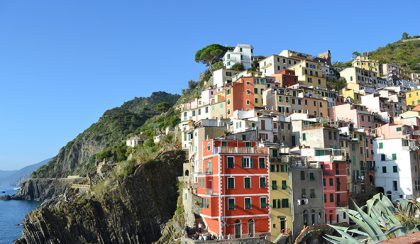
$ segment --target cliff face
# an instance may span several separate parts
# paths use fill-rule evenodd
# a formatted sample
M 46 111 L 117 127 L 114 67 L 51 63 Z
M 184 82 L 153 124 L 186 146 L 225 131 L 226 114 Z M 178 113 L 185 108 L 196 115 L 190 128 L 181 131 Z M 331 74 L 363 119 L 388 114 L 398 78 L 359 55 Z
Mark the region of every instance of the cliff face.
M 150 118 L 163 112 L 157 109 L 158 105 L 164 103 L 170 106 L 174 105 L 180 96 L 162 92 L 154 92 L 150 97 L 140 98 L 136 98 L 125 103 L 122 106 L 106 111 L 96 124 L 95 123 L 83 132 L 61 149 L 57 156 L 53 158 L 50 162 L 33 173 L 32 178 L 63 178 L 69 175 L 85 175 L 89 172 L 93 172 L 96 168 L 95 161 L 95 155 L 108 146 L 118 144 L 125 140 L 129 134 L 134 132 Z
M 52 178 L 65 178 L 70 175 L 79 175 L 83 176 L 96 171 L 96 155 L 107 147 L 120 144 L 126 139 L 129 134 L 133 133 L 137 130 L 149 119 L 161 113 L 158 106 L 163 103 L 172 106 L 178 99 L 180 95 L 175 95 L 164 92 L 154 92 L 150 97 L 140 98 L 136 98 L 125 103 L 122 106 L 106 111 L 96 124 L 94 124 L 61 149 L 57 156 L 50 160 L 49 163 L 36 170 L 28 181 L 24 183 L 22 188 L 14 198 L 18 199 L 41 200 L 49 199 L 63 193 L 67 188 L 67 182 L 58 180 L 52 180 Z
M 112 188 L 100 197 L 88 193 L 81 195 L 70 192 L 45 203 L 41 208 L 31 213 L 24 222 L 23 237 L 15 243 L 150 243 L 159 240 L 164 229 L 177 232 L 171 227 L 165 229 L 165 225 L 173 216 L 177 206 L 177 176 L 182 175 L 182 165 L 185 160 L 185 153 L 181 151 L 172 151 L 163 154 L 156 159 L 140 165 L 135 171 L 133 175 L 119 179 Z
M 20 189 L 12 198 L 18 200 L 29 200 L 42 201 L 53 198 L 65 192 L 69 188 L 71 184 L 76 183 L 81 183 L 82 180 L 76 179 L 73 180 L 69 179 L 40 178 L 39 178 L 33 178 L 28 180 L 23 183 Z

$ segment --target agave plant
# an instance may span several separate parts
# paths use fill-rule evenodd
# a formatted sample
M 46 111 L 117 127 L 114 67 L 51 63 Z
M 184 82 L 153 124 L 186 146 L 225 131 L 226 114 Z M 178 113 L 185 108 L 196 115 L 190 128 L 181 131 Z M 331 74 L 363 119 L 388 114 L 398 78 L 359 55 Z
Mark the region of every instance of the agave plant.
M 343 209 L 356 224 L 355 226 L 349 227 L 336 226 L 331 225 L 341 236 L 326 235 L 325 239 L 332 243 L 376 243 L 410 233 L 418 231 L 417 225 L 410 228 L 402 224 L 397 216 L 398 211 L 397 210 L 389 199 L 381 193 L 380 193 L 373 196 L 365 205 L 360 208 L 355 203 L 355 210 Z M 402 200 L 401 203 L 406 201 Z

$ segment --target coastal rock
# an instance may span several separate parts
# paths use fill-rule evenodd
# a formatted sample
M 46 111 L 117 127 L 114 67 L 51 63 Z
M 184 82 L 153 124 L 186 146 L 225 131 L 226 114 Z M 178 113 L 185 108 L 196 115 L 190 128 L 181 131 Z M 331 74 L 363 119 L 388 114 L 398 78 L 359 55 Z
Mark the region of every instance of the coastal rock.
M 28 215 L 23 224 L 23 236 L 15 243 L 150 243 L 159 240 L 166 226 L 167 233 L 176 233 L 174 228 L 167 227 L 166 223 L 172 218 L 177 207 L 177 176 L 182 175 L 182 165 L 185 160 L 185 151 L 172 151 L 163 154 L 156 159 L 145 163 L 139 166 L 132 175 L 120 178 L 102 195 L 94 194 L 76 195 L 61 195 L 44 203 L 42 207 Z M 167 240 L 159 243 L 168 243 Z
M 29 200 L 42 201 L 53 198 L 59 195 L 64 193 L 73 183 L 81 183 L 85 179 L 81 178 L 74 179 L 68 178 L 33 178 L 26 181 L 19 190 L 12 198 L 15 200 Z

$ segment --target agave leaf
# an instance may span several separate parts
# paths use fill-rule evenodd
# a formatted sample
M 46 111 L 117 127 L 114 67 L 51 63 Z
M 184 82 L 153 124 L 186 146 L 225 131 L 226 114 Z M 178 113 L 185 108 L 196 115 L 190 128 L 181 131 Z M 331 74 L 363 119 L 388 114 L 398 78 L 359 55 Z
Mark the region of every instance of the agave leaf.
M 385 235 L 381 229 L 372 218 L 363 211 L 355 204 L 355 207 L 357 211 L 360 215 L 362 219 L 357 221 L 357 222 L 353 219 L 356 223 L 358 222 L 362 224 L 360 226 L 363 228 L 362 226 L 366 226 L 364 227 L 370 231 L 367 231 L 367 232 L 372 239 L 373 240 L 386 240 L 386 236 Z
M 361 230 L 353 229 L 349 229 L 348 232 L 350 232 L 363 236 L 369 237 L 369 235 L 365 232 L 359 231 Z
M 407 231 L 406 227 L 402 226 L 395 226 L 393 227 L 389 230 L 387 231 L 386 235 L 393 234 L 395 234 L 397 236 L 401 236 L 405 235 Z

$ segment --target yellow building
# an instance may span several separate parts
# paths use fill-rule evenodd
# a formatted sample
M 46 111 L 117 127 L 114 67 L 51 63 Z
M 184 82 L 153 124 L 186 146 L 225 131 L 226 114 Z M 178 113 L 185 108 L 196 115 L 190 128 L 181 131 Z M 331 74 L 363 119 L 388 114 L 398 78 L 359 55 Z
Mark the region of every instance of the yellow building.
M 291 205 L 293 204 L 291 195 L 292 193 L 291 187 L 291 183 L 289 179 L 289 173 L 287 160 L 282 161 L 277 155 L 278 153 L 277 149 L 272 148 L 270 151 L 270 155 L 275 156 L 270 159 L 270 203 L 271 201 L 270 218 L 271 240 L 273 241 L 279 238 L 288 238 L 288 234 L 291 234 L 291 230 L 293 226 L 292 222 L 293 218 L 291 212 Z
M 352 62 L 352 66 L 355 67 L 370 71 L 376 73 L 376 76 L 379 76 L 380 72 L 380 65 L 379 61 L 371 59 L 367 56 L 357 56 Z
M 420 89 L 412 91 L 406 93 L 406 104 L 407 106 L 411 106 L 413 107 L 420 104 Z
M 258 78 L 256 77 L 254 81 L 254 106 L 257 107 L 263 107 L 263 93 L 267 88 L 267 79 L 265 78 Z
M 367 94 L 362 90 L 359 90 L 359 87 L 360 88 L 358 84 L 350 83 L 348 83 L 346 87 L 341 90 L 340 93 L 344 98 L 345 99 L 351 98 L 353 103 L 359 104 L 360 102 L 361 104 L 361 97 Z
M 305 86 L 310 86 L 323 88 L 327 88 L 325 75 L 321 69 L 319 63 L 312 61 L 307 60 L 303 60 L 295 65 L 294 65 L 289 68 L 290 69 L 295 71 L 295 75 L 298 76 L 298 83 Z

